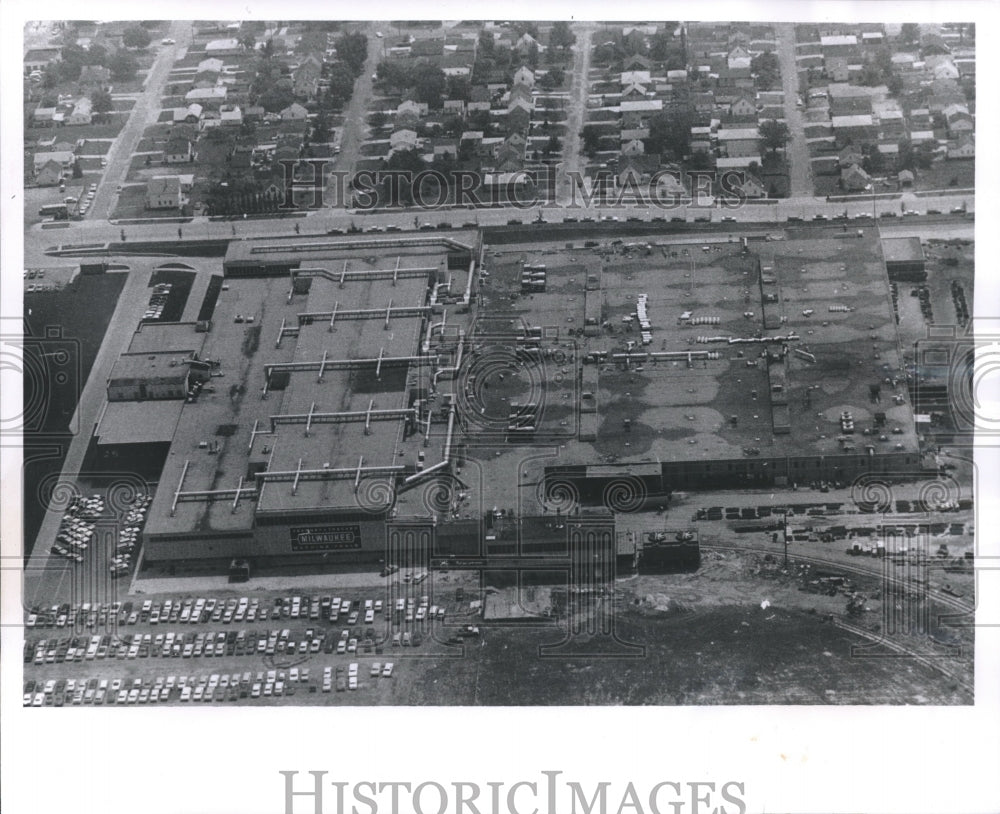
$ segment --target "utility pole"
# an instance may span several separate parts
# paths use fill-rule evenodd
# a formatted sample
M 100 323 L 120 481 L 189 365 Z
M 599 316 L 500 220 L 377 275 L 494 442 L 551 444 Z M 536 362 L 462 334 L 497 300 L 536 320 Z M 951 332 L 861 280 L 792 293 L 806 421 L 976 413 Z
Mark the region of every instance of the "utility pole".
M 784 554 L 784 561 L 783 568 L 787 570 L 788 566 L 788 540 L 787 536 L 788 532 L 787 525 L 787 510 L 782 513 L 783 522 L 782 523 L 782 530 Z

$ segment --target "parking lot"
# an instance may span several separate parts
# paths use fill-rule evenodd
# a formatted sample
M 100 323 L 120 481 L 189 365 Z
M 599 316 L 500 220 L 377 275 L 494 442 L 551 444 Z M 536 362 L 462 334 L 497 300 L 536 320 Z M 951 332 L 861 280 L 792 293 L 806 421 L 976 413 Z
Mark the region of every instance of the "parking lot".
M 325 596 L 235 597 L 228 598 L 186 597 L 31 609 L 26 620 L 24 706 L 40 706 L 209 702 L 271 702 L 294 695 L 350 691 L 383 692 L 379 687 L 394 675 L 398 658 L 444 652 L 445 647 L 479 635 L 478 627 L 469 625 L 461 591 L 449 603 L 437 604 L 404 574 L 390 581 L 386 598 Z M 211 668 L 201 666 L 210 658 Z

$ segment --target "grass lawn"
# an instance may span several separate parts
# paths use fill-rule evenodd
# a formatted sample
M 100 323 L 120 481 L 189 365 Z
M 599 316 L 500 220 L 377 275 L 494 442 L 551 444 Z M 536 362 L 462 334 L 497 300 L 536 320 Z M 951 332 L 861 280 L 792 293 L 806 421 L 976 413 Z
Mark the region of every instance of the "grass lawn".
M 914 188 L 920 190 L 958 188 L 972 188 L 975 184 L 975 159 L 956 159 L 936 162 L 928 169 L 919 169 L 915 171 L 915 181 Z
M 100 124 L 65 126 L 56 128 L 46 127 L 38 127 L 26 128 L 24 134 L 25 143 L 34 145 L 39 139 L 45 139 L 55 135 L 59 141 L 67 141 L 75 143 L 78 139 L 115 138 L 119 134 L 125 123 L 127 116 L 123 114 L 113 117 L 111 122 Z
M 112 215 L 112 219 L 151 217 L 177 215 L 177 212 L 158 211 L 146 210 L 145 205 L 145 185 L 125 186 L 119 195 Z
M 110 150 L 113 142 L 108 140 L 100 140 L 88 139 L 85 143 L 82 149 L 82 153 L 86 155 L 106 155 Z

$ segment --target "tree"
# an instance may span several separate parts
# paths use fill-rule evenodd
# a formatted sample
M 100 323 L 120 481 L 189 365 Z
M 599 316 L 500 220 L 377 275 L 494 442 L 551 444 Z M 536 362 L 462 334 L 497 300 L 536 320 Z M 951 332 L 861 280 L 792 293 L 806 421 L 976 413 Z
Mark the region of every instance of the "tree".
M 905 23 L 901 25 L 900 35 L 900 39 L 904 44 L 911 45 L 916 43 L 919 41 L 920 33 L 920 27 L 918 24 L 910 23 Z
M 355 77 L 362 73 L 368 54 L 368 39 L 361 31 L 342 35 L 336 42 L 336 46 L 338 58 L 344 61 Z
M 776 55 L 768 50 L 751 59 L 751 71 L 756 77 L 757 86 L 764 90 L 770 90 L 780 83 L 780 64 Z
M 329 106 L 336 109 L 342 108 L 350 99 L 353 93 L 355 79 L 347 65 L 342 62 L 337 62 L 329 69 L 328 76 L 329 85 L 326 96 L 326 101 Z
M 91 97 L 92 107 L 92 112 L 96 114 L 103 114 L 109 112 L 113 109 L 113 101 L 110 93 L 106 89 L 101 89 L 94 92 Z
M 419 65 L 413 72 L 413 78 L 416 100 L 427 104 L 431 109 L 439 109 L 442 105 L 442 97 L 446 88 L 446 77 L 443 71 L 435 65 Z
M 562 145 L 561 140 L 556 136 L 554 135 L 549 138 L 544 151 L 546 156 L 550 155 L 551 153 L 560 152 L 562 149 Z
M 772 152 L 776 152 L 784 147 L 790 139 L 790 135 L 788 127 L 786 123 L 775 120 L 764 120 L 759 126 L 758 130 L 763 146 Z
M 590 157 L 593 157 L 599 149 L 600 143 L 600 134 L 596 127 L 588 125 L 584 127 L 581 136 L 583 143 L 583 147 L 584 153 Z
M 72 166 L 72 176 L 75 180 L 83 177 L 82 169 L 80 165 L 79 158 L 76 158 Z
M 128 48 L 137 49 L 143 49 L 149 46 L 151 39 L 149 32 L 144 28 L 140 26 L 132 26 L 125 30 L 122 40 L 124 46 Z
M 576 41 L 576 36 L 570 29 L 568 22 L 564 21 L 556 21 L 550 30 L 549 39 L 550 50 L 554 48 L 564 50 L 572 46 Z
M 107 66 L 110 72 L 112 79 L 119 81 L 134 78 L 138 69 L 138 62 L 133 54 L 123 50 L 118 50 L 109 60 Z
M 667 154 L 678 160 L 683 159 L 688 153 L 690 142 L 690 133 L 693 117 L 691 111 L 685 107 L 658 114 L 650 120 L 649 135 L 644 141 L 645 151 L 650 154 Z
M 546 73 L 542 75 L 539 81 L 540 86 L 546 90 L 553 90 L 561 86 L 565 79 L 565 72 L 562 68 L 554 67 L 549 69 Z
M 252 31 L 246 31 L 239 37 L 238 42 L 246 51 L 251 51 L 255 49 L 256 39 Z
M 313 122 L 312 127 L 311 140 L 320 143 L 325 143 L 329 141 L 330 135 L 329 126 L 325 112 L 319 112 Z

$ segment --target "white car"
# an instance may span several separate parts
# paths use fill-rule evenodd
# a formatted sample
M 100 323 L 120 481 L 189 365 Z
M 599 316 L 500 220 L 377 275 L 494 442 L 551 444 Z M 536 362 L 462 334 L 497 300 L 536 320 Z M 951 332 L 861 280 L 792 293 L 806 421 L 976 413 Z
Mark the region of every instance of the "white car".
M 171 38 L 165 38 L 161 40 L 161 44 L 164 45 L 173 45 L 175 44 L 175 40 Z

